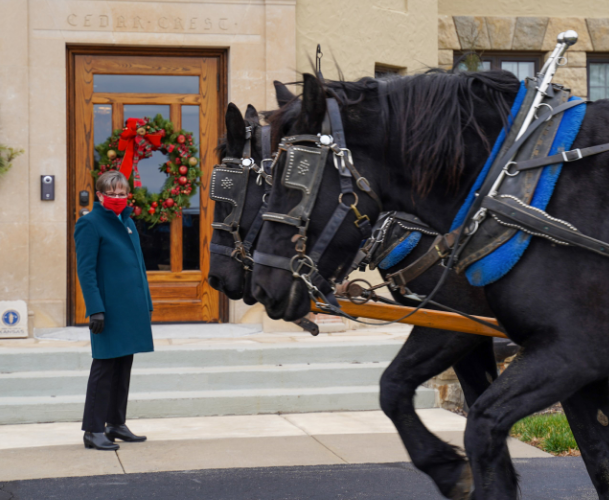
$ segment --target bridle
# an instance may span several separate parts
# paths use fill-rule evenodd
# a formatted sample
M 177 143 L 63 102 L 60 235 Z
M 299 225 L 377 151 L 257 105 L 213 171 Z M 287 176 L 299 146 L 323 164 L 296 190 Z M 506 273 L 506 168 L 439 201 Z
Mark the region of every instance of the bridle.
M 367 239 L 371 233 L 371 226 L 369 217 L 360 213 L 357 207 L 359 199 L 355 188 L 371 196 L 382 210 L 380 198 L 372 189 L 367 179 L 360 174 L 354 167 L 350 150 L 346 146 L 344 130 L 338 104 L 335 98 L 327 98 L 327 112 L 322 125 L 322 132 L 316 135 L 304 134 L 283 137 L 279 145 L 277 154 L 272 165 L 273 170 L 281 157 L 286 155 L 286 164 L 281 180 L 284 187 L 301 191 L 302 197 L 299 203 L 286 214 L 268 212 L 261 216 L 263 220 L 291 225 L 298 230 L 292 239 L 295 244 L 295 255 L 291 258 L 255 251 L 254 256 L 255 264 L 286 270 L 304 282 L 311 297 L 316 301 L 320 298 L 326 303 L 339 306 L 333 295 L 334 287 L 318 271 L 318 262 L 349 212 L 353 211 L 356 218 L 354 223 L 362 234 L 362 239 Z M 339 175 L 341 192 L 338 199 L 338 205 L 310 252 L 307 254 L 307 232 L 310 221 L 310 216 L 315 204 L 321 184 L 328 154 L 332 154 L 334 165 Z M 325 295 L 319 288 L 326 290 Z M 352 200 L 350 205 L 347 199 Z
M 254 263 L 251 253 L 251 249 L 261 229 L 263 220 L 262 215 L 266 211 L 268 195 L 272 184 L 271 167 L 273 160 L 271 156 L 271 133 L 270 126 L 257 127 L 256 130 L 260 130 L 260 141 L 262 152 L 261 165 L 257 165 L 251 154 L 252 147 L 251 143 L 253 131 L 252 126 L 246 126 L 246 140 L 241 158 L 226 157 L 221 160 L 221 164 L 214 166 L 211 178 L 210 197 L 213 201 L 229 203 L 234 206 L 223 222 L 212 222 L 212 228 L 229 232 L 233 239 L 233 247 L 212 243 L 210 245 L 210 253 L 228 256 L 241 263 L 245 271 L 251 271 Z M 249 178 L 251 171 L 258 176 L 256 181 L 259 186 L 264 183 L 265 189 L 261 206 L 252 225 L 243 239 L 241 237 L 241 220 L 246 198 Z

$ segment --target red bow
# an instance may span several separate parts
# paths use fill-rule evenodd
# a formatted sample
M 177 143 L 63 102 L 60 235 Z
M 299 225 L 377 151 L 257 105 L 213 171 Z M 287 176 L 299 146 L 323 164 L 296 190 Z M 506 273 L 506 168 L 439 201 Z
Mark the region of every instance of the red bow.
M 142 136 L 137 133 L 138 128 L 144 126 L 146 122 L 142 119 L 128 118 L 126 126 L 120 136 L 118 149 L 125 152 L 121 165 L 120 171 L 128 180 L 134 168 L 137 174 L 137 164 L 141 156 L 146 156 L 146 148 L 145 148 L 147 142 L 153 147 L 147 149 L 154 151 L 161 146 L 161 140 L 164 135 L 164 131 L 157 132 L 152 134 L 146 134 Z M 135 187 L 140 187 L 142 183 L 136 180 Z M 138 147 L 137 155 L 135 148 L 136 144 Z M 151 156 L 149 152 L 147 156 Z

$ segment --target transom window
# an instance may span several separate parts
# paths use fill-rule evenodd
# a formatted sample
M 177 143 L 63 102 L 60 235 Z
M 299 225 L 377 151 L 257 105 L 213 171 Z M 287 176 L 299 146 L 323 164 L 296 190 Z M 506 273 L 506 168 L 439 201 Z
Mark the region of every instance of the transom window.
M 480 55 L 481 61 L 478 67 L 478 71 L 499 70 L 499 69 L 512 72 L 519 80 L 523 80 L 527 77 L 535 77 L 543 65 L 543 54 L 539 53 L 492 52 L 484 52 Z M 455 52 L 455 62 L 459 71 L 463 71 L 467 70 L 466 64 L 462 61 L 464 54 L 459 52 Z
M 591 101 L 609 98 L 609 55 L 604 55 L 588 54 L 588 96 Z

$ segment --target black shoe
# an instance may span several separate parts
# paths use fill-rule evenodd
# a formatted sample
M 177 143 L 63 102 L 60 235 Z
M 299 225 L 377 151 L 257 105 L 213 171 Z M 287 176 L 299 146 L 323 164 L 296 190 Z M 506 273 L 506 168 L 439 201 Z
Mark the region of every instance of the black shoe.
M 91 448 L 99 450 L 117 450 L 121 447 L 109 440 L 106 436 L 104 432 L 94 433 L 96 432 L 85 432 L 83 439 L 85 448 Z
M 145 436 L 137 436 L 133 434 L 125 424 L 120 425 L 116 426 L 109 424 L 105 428 L 105 433 L 108 439 L 113 442 L 117 439 L 127 442 L 141 442 L 146 441 L 147 437 Z

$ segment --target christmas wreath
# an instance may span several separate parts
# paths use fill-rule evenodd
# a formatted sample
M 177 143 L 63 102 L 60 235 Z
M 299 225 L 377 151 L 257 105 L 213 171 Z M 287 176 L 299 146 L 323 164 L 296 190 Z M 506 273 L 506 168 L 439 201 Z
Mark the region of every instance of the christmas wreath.
M 131 186 L 128 205 L 134 208 L 131 217 L 143 220 L 153 225 L 162 222 L 169 222 L 176 217 L 181 217 L 183 208 L 190 206 L 190 198 L 195 194 L 200 182 L 201 171 L 198 167 L 197 149 L 193 144 L 192 133 L 183 130 L 175 131 L 173 123 L 165 119 L 159 114 L 153 119 L 146 118 L 140 119 L 132 118 L 128 119 L 125 128 L 116 130 L 105 142 L 95 146 L 99 159 L 95 162 L 92 174 L 95 179 L 108 170 L 119 170 L 128 178 Z M 138 167 L 140 159 L 150 157 L 157 149 L 168 156 L 168 160 L 159 167 L 160 172 L 167 174 L 167 179 L 160 193 L 150 193 L 141 183 Z

